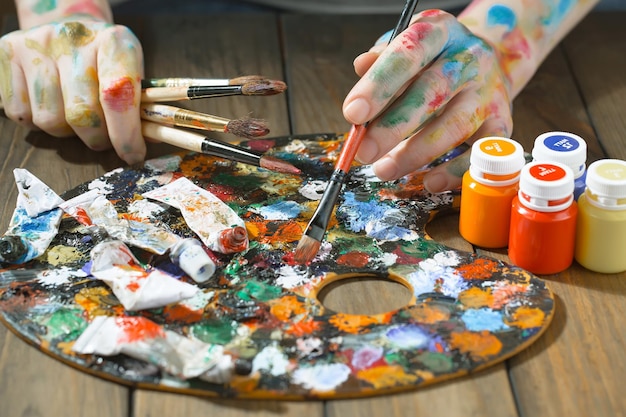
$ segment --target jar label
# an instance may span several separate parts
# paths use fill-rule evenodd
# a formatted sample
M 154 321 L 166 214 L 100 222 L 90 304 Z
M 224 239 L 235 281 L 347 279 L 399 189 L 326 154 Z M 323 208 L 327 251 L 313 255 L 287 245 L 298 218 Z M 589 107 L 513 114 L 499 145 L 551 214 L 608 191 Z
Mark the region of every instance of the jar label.
M 578 141 L 570 137 L 562 135 L 552 135 L 545 138 L 543 142 L 546 147 L 551 150 L 559 152 L 570 152 L 574 151 L 580 147 Z
M 566 176 L 566 171 L 562 168 L 558 166 L 551 164 L 538 164 L 530 167 L 529 172 L 532 177 L 542 181 L 556 181 L 560 180 Z
M 596 172 L 600 176 L 608 180 L 626 180 L 626 165 L 614 162 L 606 162 L 599 165 Z
M 487 140 L 480 144 L 480 149 L 486 154 L 492 156 L 508 156 L 514 154 L 516 150 L 515 144 L 505 140 L 494 139 L 492 140 Z

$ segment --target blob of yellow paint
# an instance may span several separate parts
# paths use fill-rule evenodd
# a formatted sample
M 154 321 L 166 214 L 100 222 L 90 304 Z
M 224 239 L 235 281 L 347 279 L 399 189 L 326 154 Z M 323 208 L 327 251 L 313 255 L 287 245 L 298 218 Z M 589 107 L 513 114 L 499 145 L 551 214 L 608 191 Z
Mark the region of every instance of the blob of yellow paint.
M 52 265 L 56 266 L 75 263 L 80 260 L 84 255 L 75 248 L 63 245 L 58 245 L 51 248 L 47 252 L 47 262 Z

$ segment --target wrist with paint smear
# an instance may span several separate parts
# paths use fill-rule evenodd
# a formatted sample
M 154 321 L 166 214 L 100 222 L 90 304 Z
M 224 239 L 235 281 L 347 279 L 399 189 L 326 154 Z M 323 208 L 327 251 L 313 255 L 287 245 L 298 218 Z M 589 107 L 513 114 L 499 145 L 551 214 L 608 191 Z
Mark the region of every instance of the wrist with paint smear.
M 547 0 L 529 0 L 522 2 L 518 0 L 474 0 L 459 16 L 458 20 L 473 33 L 491 44 L 495 49 L 502 69 L 510 85 L 511 99 L 516 96 L 532 77 L 547 55 L 578 22 L 590 11 L 599 0 L 589 0 L 571 1 L 564 4 Z
M 15 3 L 19 21 L 19 25 L 21 29 L 27 29 L 44 24 L 67 20 L 73 18 L 80 20 L 86 19 L 105 22 L 109 23 L 113 23 L 113 17 L 110 5 L 107 0 L 61 0 L 53 1 L 31 0 L 16 0 Z

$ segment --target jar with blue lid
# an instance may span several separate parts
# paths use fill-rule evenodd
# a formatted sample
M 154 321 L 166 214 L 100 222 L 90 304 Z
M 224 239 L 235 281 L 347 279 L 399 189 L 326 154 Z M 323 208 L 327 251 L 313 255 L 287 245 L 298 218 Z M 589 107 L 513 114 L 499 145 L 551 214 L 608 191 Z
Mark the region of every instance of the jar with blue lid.
M 572 133 L 560 131 L 551 131 L 539 135 L 535 140 L 532 152 L 533 161 L 544 162 L 558 162 L 566 165 L 574 172 L 574 199 L 578 200 L 579 196 L 584 192 L 585 188 L 587 149 L 587 145 L 584 139 L 577 135 Z

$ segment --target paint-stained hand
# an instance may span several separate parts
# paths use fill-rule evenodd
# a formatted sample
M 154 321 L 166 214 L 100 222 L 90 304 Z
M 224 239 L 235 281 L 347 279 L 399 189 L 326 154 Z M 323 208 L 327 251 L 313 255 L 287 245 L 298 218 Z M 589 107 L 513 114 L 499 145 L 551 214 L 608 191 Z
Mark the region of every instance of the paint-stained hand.
M 344 115 L 350 123 L 361 124 L 371 121 L 356 158 L 363 163 L 372 163 L 377 176 L 383 180 L 397 179 L 425 165 L 463 142 L 470 144 L 477 139 L 490 135 L 507 136 L 512 131 L 511 102 L 507 81 L 493 48 L 482 39 L 474 35 L 453 16 L 440 10 L 429 10 L 416 15 L 408 29 L 396 37 L 387 47 L 384 37 L 369 51 L 356 58 L 354 64 L 356 72 L 361 78 L 346 97 L 343 108 Z M 452 161 L 439 166 L 428 173 L 424 180 L 427 189 L 436 192 L 455 188 L 461 184 L 462 175 L 469 165 L 467 153 Z
M 112 24 L 97 19 L 80 16 L 9 33 L 0 39 L 0 94 L 6 115 L 16 122 L 31 128 L 40 129 L 53 136 L 62 137 L 76 135 L 91 149 L 100 150 L 114 148 L 120 157 L 130 164 L 144 160 L 146 148 L 141 132 L 139 109 L 143 71 L 143 55 L 140 43 L 134 34 L 126 27 Z

